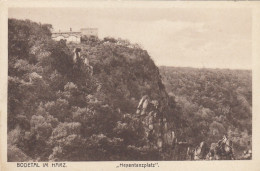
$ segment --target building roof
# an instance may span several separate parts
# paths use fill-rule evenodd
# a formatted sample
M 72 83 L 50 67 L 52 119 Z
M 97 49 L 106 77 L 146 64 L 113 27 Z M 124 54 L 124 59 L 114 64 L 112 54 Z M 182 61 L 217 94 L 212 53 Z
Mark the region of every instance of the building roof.
M 80 31 L 66 31 L 52 32 L 52 38 L 56 38 L 60 36 L 64 37 L 65 38 L 71 37 L 72 36 L 80 38 L 83 34 L 84 36 L 88 35 L 86 36 L 92 35 L 97 36 L 97 34 L 98 28 L 81 28 Z M 87 32 L 91 31 L 90 32 L 90 33 Z M 94 33 L 91 32 L 94 31 Z
M 55 38 L 61 36 L 65 38 L 67 38 L 71 36 L 80 37 L 81 37 L 81 32 L 53 32 L 52 34 L 52 38 Z

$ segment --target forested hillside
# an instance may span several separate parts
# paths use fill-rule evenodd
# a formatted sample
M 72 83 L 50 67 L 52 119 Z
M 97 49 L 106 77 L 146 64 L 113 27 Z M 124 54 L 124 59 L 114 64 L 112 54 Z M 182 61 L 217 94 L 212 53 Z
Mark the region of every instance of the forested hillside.
M 70 161 L 103 160 L 158 160 L 172 157 L 161 151 L 162 145 L 165 151 L 168 144 L 173 143 L 175 124 L 175 103 L 172 98 L 169 98 L 160 78 L 159 70 L 151 59 L 147 52 L 136 45 L 130 44 L 127 40 L 108 38 L 101 40 L 90 40 L 80 44 L 70 43 L 63 41 L 56 42 L 51 39 L 51 25 L 13 19 L 9 19 L 8 26 L 8 51 L 9 55 L 8 70 L 8 161 Z M 81 57 L 74 60 L 73 48 L 81 48 Z M 83 61 L 88 58 L 88 64 Z
M 225 134 L 233 140 L 235 152 L 238 155 L 248 147 L 248 141 L 251 142 L 252 130 L 252 72 L 248 70 L 211 69 L 201 69 L 174 67 L 160 67 L 160 72 L 163 78 L 163 82 L 169 95 L 173 96 L 178 104 L 182 111 L 183 129 L 183 136 L 187 138 L 188 141 L 197 142 L 204 140 L 211 143 L 218 140 Z
M 204 140 L 209 144 L 218 141 L 225 133 L 234 143 L 234 150 L 238 154 L 247 148 L 247 142 L 251 141 L 252 127 L 252 88 L 251 71 L 200 69 L 165 67 L 157 68 L 147 51 L 128 41 L 109 37 L 102 39 L 90 39 L 78 44 L 62 41 L 55 41 L 51 39 L 51 25 L 38 23 L 27 20 L 9 19 L 8 24 L 8 161 L 96 161 L 119 160 L 186 160 L 187 146 L 194 147 Z M 80 49 L 80 55 L 76 56 L 75 49 Z

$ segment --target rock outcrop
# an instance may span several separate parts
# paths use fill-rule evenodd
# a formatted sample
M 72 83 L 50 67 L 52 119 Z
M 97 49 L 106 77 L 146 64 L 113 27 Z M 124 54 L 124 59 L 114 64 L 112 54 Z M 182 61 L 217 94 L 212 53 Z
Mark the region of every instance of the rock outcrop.
M 169 147 L 173 147 L 175 139 L 175 133 L 174 128 L 170 126 L 171 124 L 167 122 L 166 116 L 164 116 L 162 110 L 161 112 L 159 108 L 160 104 L 157 100 L 151 100 L 148 95 L 144 95 L 141 99 L 138 105 L 136 113 L 140 118 L 143 124 L 145 129 L 146 137 L 151 143 L 152 141 L 151 145 L 161 149 Z

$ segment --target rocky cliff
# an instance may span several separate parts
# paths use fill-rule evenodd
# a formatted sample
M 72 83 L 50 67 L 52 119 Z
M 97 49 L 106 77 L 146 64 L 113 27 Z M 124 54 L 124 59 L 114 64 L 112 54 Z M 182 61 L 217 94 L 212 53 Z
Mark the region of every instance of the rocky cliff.
M 171 152 L 180 128 L 178 124 L 179 116 L 174 98 L 168 96 L 161 79 L 158 69 L 147 52 L 135 44 L 131 44 L 127 40 L 108 38 L 101 40 L 87 40 L 80 44 L 70 43 L 63 41 L 57 42 L 51 39 L 50 25 L 38 24 L 27 20 L 25 21 L 10 19 L 8 24 L 9 28 L 9 39 L 8 48 L 9 52 L 8 89 L 8 141 L 9 149 L 17 149 L 24 158 L 18 161 L 25 161 L 29 159 L 37 161 L 65 161 L 122 160 L 151 160 L 172 159 Z M 13 150 L 8 150 L 8 161 L 15 161 Z

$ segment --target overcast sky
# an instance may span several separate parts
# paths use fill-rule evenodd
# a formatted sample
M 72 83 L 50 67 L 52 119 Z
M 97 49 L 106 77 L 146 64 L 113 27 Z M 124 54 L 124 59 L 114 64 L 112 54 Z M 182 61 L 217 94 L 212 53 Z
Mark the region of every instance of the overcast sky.
M 33 21 L 52 24 L 55 30 L 69 30 L 70 26 L 75 32 L 85 27 L 97 27 L 99 30 L 99 37 L 102 38 L 106 36 L 119 37 L 130 40 L 130 42 L 141 44 L 144 49 L 146 49 L 157 65 L 195 67 L 218 68 L 245 69 L 251 69 L 251 25 L 252 21 L 251 16 L 251 11 L 246 9 L 208 9 L 174 8 L 127 8 L 122 8 L 29 8 L 13 8 L 9 9 L 9 18 L 25 19 L 29 19 Z

